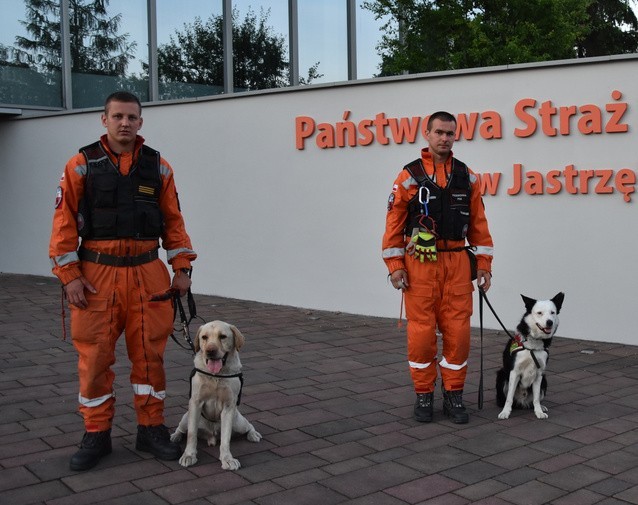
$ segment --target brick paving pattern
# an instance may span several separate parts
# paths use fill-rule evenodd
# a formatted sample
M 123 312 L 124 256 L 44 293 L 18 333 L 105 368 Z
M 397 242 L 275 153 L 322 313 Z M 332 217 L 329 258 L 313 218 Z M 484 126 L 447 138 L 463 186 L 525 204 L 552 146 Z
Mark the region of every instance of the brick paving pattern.
M 537 420 L 531 411 L 514 411 L 509 420 L 498 421 L 494 382 L 506 336 L 501 330 L 484 333 L 485 403 L 480 411 L 477 405 L 480 348 L 479 329 L 473 329 L 471 362 L 465 396 L 471 423 L 455 426 L 442 416 L 440 390 L 435 393 L 435 422 L 420 425 L 411 417 L 414 398 L 407 367 L 404 330 L 397 328 L 396 320 L 303 309 L 196 294 L 198 313 L 204 320 L 221 319 L 235 324 L 247 338 L 241 353 L 245 382 L 241 410 L 264 437 L 257 445 L 239 437 L 230 446 L 243 467 L 235 472 L 221 470 L 217 449 L 200 440 L 197 464 L 187 469 L 134 450 L 136 423 L 128 377 L 129 367 L 123 340 L 118 343 L 118 360 L 115 366 L 117 401 L 112 453 L 89 472 L 72 472 L 67 465 L 84 432 L 77 408 L 76 355 L 69 338 L 62 340 L 60 288 L 55 278 L 0 274 L 0 463 L 0 504 L 15 505 L 37 504 L 60 505 L 107 504 L 155 505 L 174 504 L 246 504 L 269 505 L 395 504 L 586 505 L 638 504 L 638 347 L 555 337 L 548 368 L 548 420 Z M 169 340 L 166 358 L 168 385 L 166 407 L 167 426 L 174 429 L 187 406 L 191 353 Z M 500 316 L 508 325 L 520 315 Z M 562 317 L 570 317 L 567 304 Z M 191 323 L 193 336 L 199 324 Z

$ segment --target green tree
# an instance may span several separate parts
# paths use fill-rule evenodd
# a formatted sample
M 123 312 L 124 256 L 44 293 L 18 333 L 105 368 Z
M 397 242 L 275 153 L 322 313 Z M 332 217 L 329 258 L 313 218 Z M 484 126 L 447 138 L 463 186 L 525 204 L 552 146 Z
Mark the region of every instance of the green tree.
M 133 57 L 136 46 L 135 42 L 128 42 L 129 34 L 119 34 L 121 14 L 110 16 L 108 12 L 109 0 L 69 0 L 71 66 L 72 72 L 108 75 L 124 75 L 129 61 Z M 28 61 L 31 67 L 43 72 L 59 71 L 61 67 L 61 32 L 60 28 L 61 10 L 59 0 L 25 0 L 26 20 L 20 21 L 30 36 L 17 36 L 15 43 L 16 49 L 20 54 L 19 61 Z
M 289 67 L 287 57 L 287 49 L 284 37 L 275 33 L 273 28 L 268 25 L 269 11 L 261 10 L 259 17 L 250 9 L 240 24 L 238 9 L 233 9 L 232 18 L 233 59 L 234 85 L 236 89 L 251 90 L 288 86 Z M 204 22 L 199 16 L 191 23 L 184 24 L 183 30 L 178 30 L 169 38 L 170 42 L 158 47 L 158 66 L 161 83 L 182 83 L 219 86 L 223 83 L 223 15 L 213 15 Z M 320 76 L 317 71 L 318 63 L 310 68 L 305 82 L 309 82 Z
M 634 0 L 602 0 L 592 2 L 589 6 L 588 11 L 589 21 L 588 26 L 589 30 L 585 37 L 578 42 L 578 57 L 604 56 L 614 54 L 633 53 L 638 52 L 638 20 L 632 7 L 638 3 Z
M 384 34 L 378 47 L 382 60 L 379 75 L 390 75 L 542 61 L 573 58 L 582 55 L 612 54 L 635 51 L 636 32 L 635 17 L 632 10 L 626 8 L 626 0 L 375 0 L 364 1 L 364 7 L 372 11 L 378 19 L 385 17 Z

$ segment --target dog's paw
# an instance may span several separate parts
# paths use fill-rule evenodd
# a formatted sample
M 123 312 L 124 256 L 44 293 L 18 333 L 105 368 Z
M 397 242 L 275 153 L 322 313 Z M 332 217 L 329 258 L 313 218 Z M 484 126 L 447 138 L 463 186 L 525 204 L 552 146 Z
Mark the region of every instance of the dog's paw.
M 184 467 L 188 467 L 193 465 L 197 463 L 197 458 L 196 453 L 189 453 L 185 451 L 182 456 L 179 460 L 179 464 Z
M 258 442 L 262 439 L 262 435 L 258 432 L 256 430 L 252 429 L 247 434 L 247 439 L 252 442 Z
M 509 418 L 511 413 L 511 409 L 505 409 L 505 408 L 499 413 L 498 418 L 501 419 L 507 419 Z
M 170 440 L 173 442 L 179 442 L 181 441 L 183 437 L 183 433 L 182 433 L 178 430 L 177 430 L 170 436 Z
M 546 413 L 542 410 L 536 410 L 535 408 L 535 414 L 538 419 L 546 419 L 549 417 L 547 413 Z
M 235 460 L 232 456 L 228 456 L 221 459 L 221 461 L 222 469 L 227 470 L 238 470 L 241 466 L 240 462 L 236 459 Z

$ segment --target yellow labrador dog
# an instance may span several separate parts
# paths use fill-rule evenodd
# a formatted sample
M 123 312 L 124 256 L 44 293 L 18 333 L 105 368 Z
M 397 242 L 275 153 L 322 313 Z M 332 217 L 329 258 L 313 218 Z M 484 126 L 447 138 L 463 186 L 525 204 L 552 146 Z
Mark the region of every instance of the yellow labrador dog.
M 238 352 L 244 343 L 244 336 L 235 326 L 222 321 L 217 320 L 202 325 L 198 330 L 194 344 L 195 355 L 194 362 L 195 367 L 191 375 L 191 391 L 188 410 L 181 419 L 178 427 L 171 437 L 172 442 L 179 442 L 187 432 L 187 440 L 184 452 L 179 461 L 182 466 L 187 467 L 197 463 L 197 441 L 198 433 L 207 440 L 209 446 L 216 445 L 218 435 L 220 445 L 219 455 L 223 470 L 236 470 L 240 468 L 240 462 L 231 455 L 230 442 L 233 433 L 246 434 L 249 441 L 258 443 L 262 437 L 238 410 L 242 385 L 241 364 Z

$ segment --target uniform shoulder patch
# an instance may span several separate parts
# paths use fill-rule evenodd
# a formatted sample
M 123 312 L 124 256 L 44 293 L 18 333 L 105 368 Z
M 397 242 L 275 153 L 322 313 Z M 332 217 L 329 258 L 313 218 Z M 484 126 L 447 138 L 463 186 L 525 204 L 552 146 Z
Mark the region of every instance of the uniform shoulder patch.
M 55 205 L 56 210 L 61 204 L 63 200 L 63 191 L 61 187 L 62 186 L 58 186 L 56 191 L 55 204 Z

